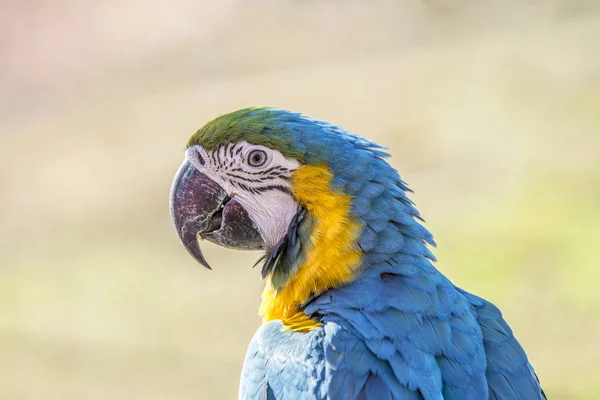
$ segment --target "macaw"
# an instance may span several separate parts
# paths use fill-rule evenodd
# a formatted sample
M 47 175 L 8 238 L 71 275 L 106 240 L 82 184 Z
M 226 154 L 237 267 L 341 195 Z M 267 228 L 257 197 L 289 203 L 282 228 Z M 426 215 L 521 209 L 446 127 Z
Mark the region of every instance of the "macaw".
M 424 399 L 429 400 L 546 399 L 538 379 L 524 351 L 495 305 L 456 286 L 432 265 L 436 259 L 428 246 L 436 246 L 413 202 L 406 196 L 410 189 L 386 160 L 385 148 L 334 125 L 281 109 L 254 106 L 217 117 L 192 135 L 187 144 L 185 158 L 173 182 L 170 200 L 171 217 L 181 242 L 193 258 L 210 269 L 199 247 L 200 238 L 234 249 L 264 250 L 261 274 L 266 282 L 259 311 L 264 322 L 251 340 L 244 363 L 239 392 L 239 399 Z

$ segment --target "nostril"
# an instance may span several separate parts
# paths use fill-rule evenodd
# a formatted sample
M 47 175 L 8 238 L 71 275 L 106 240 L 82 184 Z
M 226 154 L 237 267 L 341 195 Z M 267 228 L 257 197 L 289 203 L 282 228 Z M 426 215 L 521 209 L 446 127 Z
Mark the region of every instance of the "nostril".
M 197 156 L 198 157 L 198 161 L 202 166 L 205 165 L 205 161 L 203 156 L 199 150 L 196 150 Z

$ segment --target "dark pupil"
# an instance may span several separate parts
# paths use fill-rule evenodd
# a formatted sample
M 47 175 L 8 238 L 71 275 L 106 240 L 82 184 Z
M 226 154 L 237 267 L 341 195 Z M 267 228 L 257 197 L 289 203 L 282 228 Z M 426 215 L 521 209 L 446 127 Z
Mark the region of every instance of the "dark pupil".
M 251 157 L 252 164 L 257 165 L 263 162 L 263 156 L 261 152 L 255 152 Z

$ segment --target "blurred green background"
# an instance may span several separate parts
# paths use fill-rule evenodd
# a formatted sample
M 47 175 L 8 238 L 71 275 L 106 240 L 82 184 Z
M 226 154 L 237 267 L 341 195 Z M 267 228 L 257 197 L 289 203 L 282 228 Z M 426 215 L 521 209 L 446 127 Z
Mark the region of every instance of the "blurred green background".
M 168 192 L 189 135 L 214 116 L 250 105 L 274 105 L 325 119 L 390 147 L 392 163 L 416 192 L 413 197 L 437 241 L 438 267 L 458 285 L 497 303 L 525 347 L 550 399 L 597 399 L 600 395 L 600 39 L 600 5 L 597 1 L 435 0 L 359 1 L 248 1 L 148 0 L 88 2 L 2 1 L 0 24 L 0 399 L 235 399 L 246 346 L 260 322 L 257 313 L 262 285 L 258 271 L 250 267 L 259 254 L 240 253 L 206 245 L 206 256 L 216 270 L 210 272 L 196 265 L 178 242 L 168 215 Z

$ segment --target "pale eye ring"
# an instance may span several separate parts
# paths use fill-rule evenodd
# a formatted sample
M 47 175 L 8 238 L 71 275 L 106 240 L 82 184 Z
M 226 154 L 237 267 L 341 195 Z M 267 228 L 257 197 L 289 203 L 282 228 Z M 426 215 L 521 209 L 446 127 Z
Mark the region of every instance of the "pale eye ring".
M 250 166 L 255 167 L 261 167 L 265 165 L 268 159 L 267 154 L 265 151 L 256 149 L 251 151 L 248 154 L 247 161 Z

